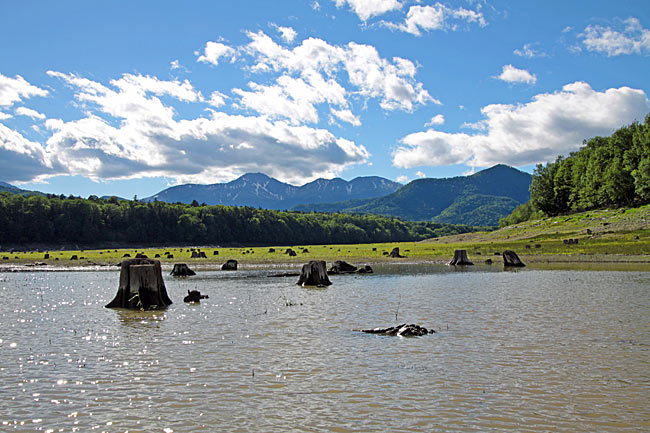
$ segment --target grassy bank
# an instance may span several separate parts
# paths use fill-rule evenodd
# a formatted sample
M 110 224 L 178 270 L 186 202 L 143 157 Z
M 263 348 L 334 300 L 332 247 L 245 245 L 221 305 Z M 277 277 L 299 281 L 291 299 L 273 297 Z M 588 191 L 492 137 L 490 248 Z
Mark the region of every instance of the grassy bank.
M 550 218 L 522 223 L 490 232 L 478 232 L 432 239 L 420 242 L 390 243 L 344 245 L 298 245 L 267 247 L 228 248 L 194 247 L 205 253 L 206 258 L 192 258 L 192 247 L 84 250 L 70 251 L 26 251 L 0 252 L 0 265 L 41 263 L 58 266 L 116 265 L 127 255 L 134 258 L 137 253 L 142 253 L 152 259 L 158 254 L 163 264 L 187 263 L 191 266 L 217 266 L 229 259 L 234 259 L 244 266 L 280 264 L 298 266 L 310 260 L 324 260 L 330 263 L 338 259 L 357 264 L 392 262 L 445 262 L 450 260 L 455 249 L 466 249 L 471 260 L 478 264 L 490 258 L 499 263 L 501 258 L 495 255 L 507 249 L 516 251 L 523 260 L 530 263 L 561 262 L 617 262 L 650 263 L 650 206 L 635 209 L 601 210 Z M 396 246 L 405 258 L 390 258 L 387 254 Z M 294 258 L 285 253 L 287 247 L 297 252 Z M 167 258 L 166 252 L 172 253 L 173 258 Z

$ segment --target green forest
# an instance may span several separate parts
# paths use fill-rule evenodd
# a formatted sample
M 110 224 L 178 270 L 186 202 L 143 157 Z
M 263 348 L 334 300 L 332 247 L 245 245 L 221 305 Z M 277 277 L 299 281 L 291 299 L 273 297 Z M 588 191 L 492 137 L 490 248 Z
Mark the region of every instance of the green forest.
M 307 213 L 257 209 L 249 207 L 199 206 L 196 202 L 190 205 L 178 203 L 127 201 L 116 198 L 102 199 L 92 196 L 87 199 L 59 196 L 22 195 L 5 192 L 0 194 L 0 246 L 38 243 L 51 245 L 70 244 L 91 246 L 112 243 L 127 245 L 218 245 L 273 245 L 415 241 L 433 237 L 475 231 L 475 227 L 427 222 L 409 222 L 394 218 L 366 215 Z
M 586 141 L 581 149 L 565 157 L 561 156 L 545 165 L 538 164 L 534 172 L 530 189 L 531 197 L 529 202 L 516 208 L 510 216 L 501 219 L 500 225 L 504 226 L 531 219 L 594 209 L 636 206 L 650 203 L 650 114 L 643 123 L 636 122 L 618 129 L 610 137 L 596 137 Z

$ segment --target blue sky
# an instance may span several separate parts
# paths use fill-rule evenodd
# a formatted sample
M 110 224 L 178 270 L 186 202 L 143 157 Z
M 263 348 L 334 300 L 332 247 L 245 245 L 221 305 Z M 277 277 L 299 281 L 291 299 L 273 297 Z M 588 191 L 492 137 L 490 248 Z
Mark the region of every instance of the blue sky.
M 187 2 L 159 1 L 0 2 L 0 179 L 26 188 L 59 194 L 149 196 L 173 184 L 226 182 L 248 172 L 261 172 L 296 185 L 320 178 L 377 175 L 404 182 L 421 177 L 446 177 L 470 173 L 502 162 L 531 172 L 534 165 L 578 149 L 584 139 L 607 134 L 650 113 L 650 5 L 645 1 L 547 1 L 543 2 L 362 0 Z

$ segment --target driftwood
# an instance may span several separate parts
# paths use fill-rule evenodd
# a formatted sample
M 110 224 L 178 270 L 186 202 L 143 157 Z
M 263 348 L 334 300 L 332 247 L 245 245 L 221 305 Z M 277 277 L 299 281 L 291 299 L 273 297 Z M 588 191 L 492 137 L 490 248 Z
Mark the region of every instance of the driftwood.
M 384 328 L 377 328 L 361 330 L 361 332 L 373 334 L 383 335 L 390 336 L 404 336 L 402 337 L 421 336 L 437 332 L 433 329 L 429 330 L 420 326 L 413 324 L 402 324 L 394 327 Z
M 473 265 L 473 263 L 468 259 L 466 250 L 455 250 L 453 259 L 449 262 L 449 265 Z
M 300 277 L 297 283 L 298 285 L 307 286 L 313 286 L 324 287 L 332 284 L 328 277 L 326 270 L 326 265 L 325 261 L 311 261 L 307 264 L 303 265 Z
M 122 261 L 121 265 L 120 279 L 118 291 L 115 297 L 106 307 L 113 308 L 154 309 L 161 309 L 173 304 L 167 293 L 163 279 L 160 261 L 151 259 L 131 259 Z
M 184 298 L 184 302 L 189 303 L 201 302 L 199 300 L 204 299 L 208 298 L 208 295 L 201 295 L 200 291 L 196 290 L 192 290 L 192 291 L 188 290 L 188 295 Z
M 503 252 L 503 256 L 504 266 L 520 267 L 524 267 L 525 265 L 519 258 L 515 252 L 510 250 L 507 250 Z
M 186 265 L 188 264 L 180 263 L 178 264 L 174 264 L 173 268 L 170 274 L 170 275 L 175 276 L 181 277 L 190 276 L 196 275 L 197 274 Z
M 230 271 L 236 271 L 237 269 L 238 264 L 237 260 L 234 260 L 230 259 L 232 260 L 228 260 L 222 265 L 221 270 Z
M 405 256 L 400 255 L 400 252 L 399 247 L 394 247 L 396 248 L 393 248 L 389 255 L 392 258 L 404 258 Z
M 347 262 L 338 260 L 334 262 L 333 266 L 329 269 L 328 274 L 340 274 L 353 273 L 357 271 L 358 267 L 348 264 Z

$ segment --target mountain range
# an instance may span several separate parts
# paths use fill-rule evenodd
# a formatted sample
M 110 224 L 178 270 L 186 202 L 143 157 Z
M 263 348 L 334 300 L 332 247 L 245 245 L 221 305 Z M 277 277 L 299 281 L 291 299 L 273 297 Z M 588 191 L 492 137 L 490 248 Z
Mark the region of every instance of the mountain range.
M 398 217 L 403 219 L 416 221 L 420 220 L 447 223 L 496 226 L 500 217 L 509 215 L 517 205 L 527 202 L 530 198 L 529 187 L 533 176 L 529 174 L 505 165 L 497 165 L 471 175 L 437 179 L 429 178 L 414 180 L 396 191 L 385 196 L 373 199 L 351 200 L 337 203 L 321 204 L 310 204 L 295 206 L 293 210 L 303 211 L 375 214 Z
M 318 179 L 301 186 L 294 186 L 277 180 L 261 173 L 248 173 L 230 182 L 207 185 L 193 184 L 180 185 L 171 187 L 143 200 L 148 201 L 158 200 L 173 203 L 177 202 L 190 203 L 194 201 L 211 205 L 246 206 L 280 210 L 285 210 L 299 204 L 312 203 L 330 203 L 354 199 L 374 198 L 386 195 L 395 191 L 403 185 L 380 177 L 358 177 L 348 182 L 340 178 L 330 179 Z
M 157 200 L 173 203 L 204 203 L 210 205 L 245 206 L 269 209 L 314 212 L 372 214 L 397 217 L 406 220 L 461 224 L 477 226 L 497 226 L 500 218 L 509 215 L 515 207 L 528 201 L 530 197 L 529 188 L 532 178 L 530 174 L 505 165 L 497 165 L 471 175 L 448 178 L 427 178 L 414 180 L 405 185 L 380 177 L 359 177 L 349 181 L 338 178 L 332 179 L 319 179 L 301 186 L 294 186 L 277 180 L 261 173 L 244 174 L 234 181 L 209 185 L 191 184 L 180 185 L 168 188 L 141 201 L 150 202 Z M 42 194 L 38 192 L 24 190 L 0 181 L 0 192 L 6 191 L 23 195 Z

